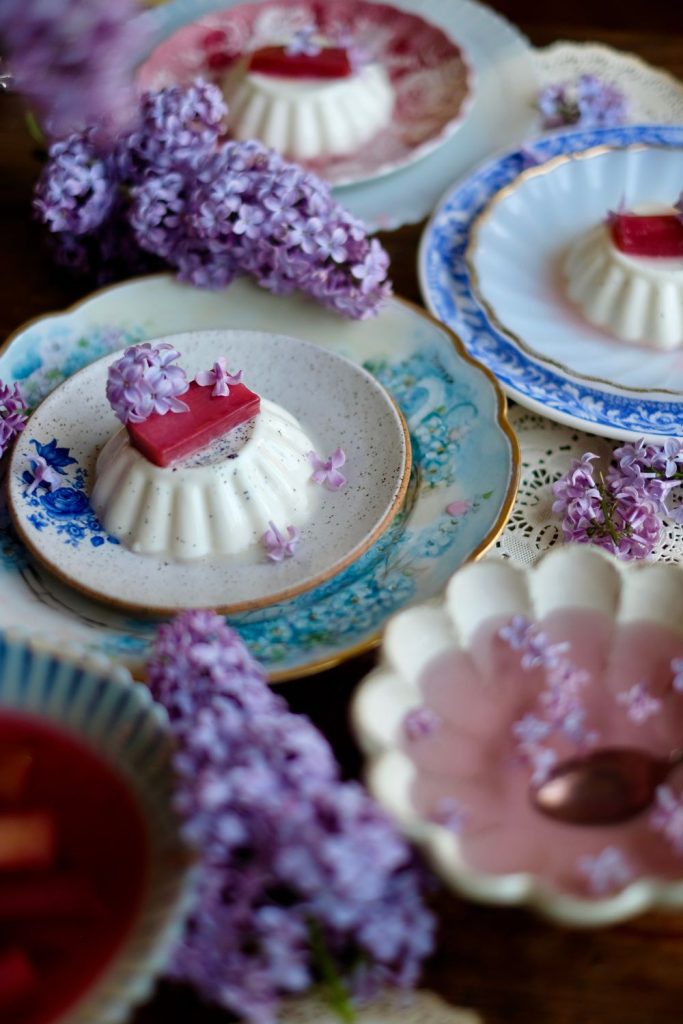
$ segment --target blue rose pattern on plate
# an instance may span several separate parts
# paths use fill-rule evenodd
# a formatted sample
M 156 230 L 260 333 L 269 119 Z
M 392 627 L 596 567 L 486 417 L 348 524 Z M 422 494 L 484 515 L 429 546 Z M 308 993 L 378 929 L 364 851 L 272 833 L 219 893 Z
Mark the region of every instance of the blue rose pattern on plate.
M 619 393 L 585 382 L 564 377 L 536 361 L 491 324 L 472 293 L 470 278 L 464 259 L 472 224 L 493 195 L 517 177 L 534 159 L 543 162 L 554 157 L 602 145 L 625 146 L 637 143 L 683 148 L 683 126 L 653 126 L 649 125 L 572 131 L 550 134 L 484 165 L 447 194 L 425 230 L 420 251 L 420 279 L 425 302 L 435 315 L 460 335 L 469 352 L 491 370 L 512 396 L 553 418 L 570 418 L 591 429 L 617 437 L 664 436 L 683 433 L 683 404 L 663 397 Z
M 476 551 L 492 541 L 511 502 L 516 472 L 512 443 L 502 424 L 501 400 L 491 382 L 457 352 L 450 338 L 436 325 L 405 307 L 397 314 L 410 325 L 410 338 L 400 355 L 365 359 L 365 365 L 394 396 L 407 419 L 413 447 L 414 469 L 404 509 L 376 544 L 343 573 L 310 592 L 269 608 L 233 616 L 229 620 L 275 677 L 309 671 L 318 664 L 339 660 L 348 650 L 373 639 L 390 614 L 411 601 L 423 600 L 440 592 L 454 570 Z M 23 588 L 23 595 L 61 617 L 56 629 L 78 629 L 78 644 L 124 661 L 137 672 L 146 654 L 155 623 L 98 605 L 60 585 L 28 563 L 21 544 L 15 539 L 8 548 L 0 548 L 0 585 Z M 32 325 L 0 359 L 0 376 L 9 381 L 18 375 L 29 394 L 41 396 L 67 376 L 53 358 L 49 376 L 43 362 L 27 373 L 33 353 L 54 352 L 57 346 L 70 360 L 68 336 L 63 323 L 78 310 Z M 151 312 L 147 328 L 121 331 L 114 324 L 78 329 L 78 366 L 102 355 L 103 339 L 116 338 L 116 347 L 162 334 Z M 73 496 L 48 500 L 51 516 L 39 492 L 37 514 L 47 517 L 50 529 L 65 528 L 64 539 L 68 544 L 81 527 L 88 530 L 76 543 L 87 543 L 107 535 L 90 529 L 87 514 L 61 518 Z M 81 469 L 68 465 L 68 489 L 87 492 Z M 446 513 L 450 500 L 466 497 L 466 509 L 457 518 Z M 120 289 L 144 289 L 144 282 L 131 282 Z M 180 287 L 169 281 L 169 290 Z

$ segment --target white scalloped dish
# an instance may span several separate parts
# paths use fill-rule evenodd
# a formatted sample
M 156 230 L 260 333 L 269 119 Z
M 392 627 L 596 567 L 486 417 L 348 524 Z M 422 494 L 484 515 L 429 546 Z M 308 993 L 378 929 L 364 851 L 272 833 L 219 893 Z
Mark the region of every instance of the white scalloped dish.
M 548 554 L 531 570 L 492 560 L 465 566 L 451 579 L 443 605 L 413 608 L 394 617 L 386 631 L 381 666 L 366 678 L 356 697 L 353 716 L 357 735 L 369 759 L 368 778 L 373 793 L 424 851 L 441 878 L 457 892 L 483 902 L 526 905 L 561 923 L 589 927 L 611 924 L 653 907 L 683 907 L 683 838 L 675 810 L 683 804 L 683 772 L 675 769 L 665 782 L 668 792 L 631 820 L 610 826 L 572 825 L 545 817 L 529 799 L 536 771 L 544 772 L 544 757 L 559 762 L 592 750 L 617 746 L 645 749 L 658 758 L 671 754 L 683 741 L 683 692 L 675 685 L 677 660 L 683 656 L 683 574 L 677 566 L 650 563 L 627 567 L 596 549 L 569 544 Z M 503 626 L 520 625 L 517 616 L 533 623 L 534 644 L 542 631 L 546 653 L 539 660 L 536 648 L 515 646 Z M 558 672 L 562 674 L 565 698 L 570 679 L 576 699 L 558 709 Z
M 617 251 L 603 225 L 608 213 L 623 205 L 630 210 L 672 206 L 681 191 L 681 150 L 650 145 L 619 148 L 603 146 L 556 158 L 526 171 L 495 195 L 473 226 L 467 256 L 474 291 L 492 323 L 526 353 L 575 379 L 597 380 L 622 389 L 651 389 L 663 392 L 683 392 L 683 361 L 679 358 L 683 336 L 683 261 L 657 258 L 636 259 Z

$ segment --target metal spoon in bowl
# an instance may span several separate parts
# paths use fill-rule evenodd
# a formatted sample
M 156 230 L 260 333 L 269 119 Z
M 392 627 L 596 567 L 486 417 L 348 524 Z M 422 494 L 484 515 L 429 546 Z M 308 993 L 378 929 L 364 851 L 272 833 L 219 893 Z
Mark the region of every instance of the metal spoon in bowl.
M 627 821 L 647 808 L 654 799 L 657 787 L 663 783 L 674 768 L 683 762 L 683 748 L 675 751 L 667 758 L 657 758 L 645 750 L 615 747 L 598 750 L 587 755 L 566 760 L 555 766 L 544 780 L 530 791 L 532 804 L 545 815 L 560 821 L 577 825 L 609 825 Z

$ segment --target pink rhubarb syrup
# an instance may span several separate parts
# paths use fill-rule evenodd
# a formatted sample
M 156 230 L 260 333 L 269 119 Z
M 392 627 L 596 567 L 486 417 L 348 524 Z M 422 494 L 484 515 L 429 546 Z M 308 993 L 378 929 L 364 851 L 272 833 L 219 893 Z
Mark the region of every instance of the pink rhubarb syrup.
M 144 821 L 125 783 L 99 756 L 70 734 L 29 715 L 4 711 L 0 713 L 0 1021 L 4 1024 L 49 1024 L 76 1001 L 109 963 L 128 933 L 141 901 L 148 858 Z
M 548 819 L 532 806 L 529 795 L 533 771 L 512 728 L 527 715 L 539 716 L 544 709 L 538 698 L 547 686 L 544 668 L 523 669 L 519 653 L 497 635 L 505 620 L 491 619 L 479 626 L 468 651 L 449 651 L 429 664 L 420 681 L 425 706 L 435 713 L 436 726 L 426 735 L 403 739 L 404 748 L 417 768 L 411 799 L 423 818 L 443 821 L 444 808 L 451 810 L 463 864 L 478 872 L 496 875 L 528 871 L 544 879 L 551 888 L 586 897 L 597 895 L 578 866 L 581 858 L 598 856 L 607 847 L 617 847 L 635 878 L 647 876 L 676 880 L 683 877 L 683 847 L 652 825 L 654 806 L 626 823 L 609 826 L 579 826 Z M 669 629 L 645 621 L 616 626 L 608 615 L 573 609 L 552 614 L 537 625 L 553 643 L 569 642 L 568 658 L 590 676 L 580 692 L 587 730 L 598 735 L 584 751 L 616 746 L 638 747 L 662 758 L 683 745 L 683 694 L 673 687 L 671 659 L 683 658 L 683 638 Z M 624 693 L 641 684 L 660 708 L 639 722 L 632 719 Z M 542 743 L 553 750 L 559 761 L 583 752 L 563 734 L 554 733 Z M 683 797 L 683 767 L 674 770 L 666 782 L 677 798 Z

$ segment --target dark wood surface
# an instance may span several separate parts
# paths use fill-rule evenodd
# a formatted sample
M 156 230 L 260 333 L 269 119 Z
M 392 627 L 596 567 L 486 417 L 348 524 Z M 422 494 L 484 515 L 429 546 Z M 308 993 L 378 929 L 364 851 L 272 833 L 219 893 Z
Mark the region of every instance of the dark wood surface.
M 578 932 L 551 927 L 528 913 L 474 905 L 439 891 L 434 900 L 440 923 L 438 950 L 426 967 L 423 983 L 454 1003 L 476 1008 L 488 1024 L 679 1024 L 683 1019 L 683 914 L 651 914 L 621 926 L 595 932 Z M 64 279 L 55 271 L 41 244 L 41 235 L 30 216 L 31 187 L 40 165 L 25 132 L 17 97 L 0 97 L 0 340 L 26 320 L 63 307 L 82 296 L 84 287 Z M 517 22 L 535 45 L 545 45 L 557 39 L 597 40 L 630 52 L 683 78 L 683 0 L 625 0 L 575 0 L 566 4 L 556 0 L 500 0 L 492 5 Z M 282 689 L 294 710 L 308 713 L 330 739 L 348 776 L 360 773 L 360 760 L 347 726 L 347 707 L 354 688 L 373 663 L 372 654 L 324 674 L 288 684 Z M 228 1024 L 228 1014 L 202 1006 L 190 991 L 162 985 L 153 1000 L 136 1014 L 133 1024 Z M 415 269 L 416 251 L 422 224 L 381 237 L 392 257 L 394 286 L 399 294 L 420 302 Z

